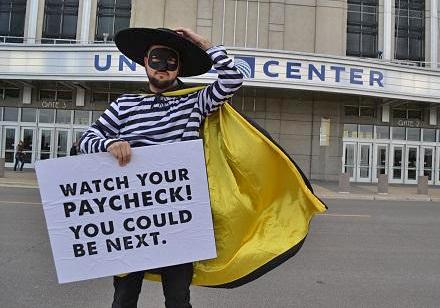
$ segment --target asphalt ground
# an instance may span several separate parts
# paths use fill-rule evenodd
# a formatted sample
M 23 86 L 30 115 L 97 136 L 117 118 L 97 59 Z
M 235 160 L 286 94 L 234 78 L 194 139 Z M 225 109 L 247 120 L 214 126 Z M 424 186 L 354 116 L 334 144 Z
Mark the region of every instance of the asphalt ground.
M 309 235 L 301 251 L 287 262 L 255 281 L 239 288 L 230 290 L 195 287 L 191 289 L 193 307 L 439 307 L 440 299 L 440 204 L 431 202 L 348 200 L 326 200 L 330 210 L 324 215 L 316 216 L 312 222 Z M 45 222 L 38 191 L 34 189 L 0 187 L 0 307 L 110 307 L 112 298 L 112 278 L 105 278 L 61 285 L 57 283 Z M 163 296 L 160 284 L 145 281 L 141 295 L 139 307 L 163 307 Z

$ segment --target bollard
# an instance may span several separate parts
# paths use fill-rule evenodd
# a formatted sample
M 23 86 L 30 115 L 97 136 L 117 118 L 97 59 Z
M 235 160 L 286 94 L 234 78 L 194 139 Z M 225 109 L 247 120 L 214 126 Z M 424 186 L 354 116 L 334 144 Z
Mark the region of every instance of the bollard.
M 426 176 L 419 176 L 418 179 L 417 193 L 420 194 L 428 195 L 428 177 Z
M 350 189 L 350 175 L 347 173 L 341 173 L 339 177 L 339 192 L 344 193 L 348 193 Z
M 386 174 L 380 174 L 378 177 L 378 193 L 381 194 L 388 194 L 388 175 Z
M 0 158 L 0 178 L 4 177 L 5 164 L 5 160 L 4 158 Z

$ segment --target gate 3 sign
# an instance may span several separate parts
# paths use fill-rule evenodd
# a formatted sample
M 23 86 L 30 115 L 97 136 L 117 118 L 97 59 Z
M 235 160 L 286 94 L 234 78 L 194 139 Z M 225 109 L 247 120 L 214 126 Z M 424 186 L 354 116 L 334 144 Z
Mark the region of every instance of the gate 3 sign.
M 216 257 L 216 253 L 202 141 L 198 140 L 132 149 L 132 159 L 128 165 L 121 167 L 110 153 L 101 153 L 39 161 L 36 168 L 42 201 L 59 283 L 76 281 L 184 263 Z

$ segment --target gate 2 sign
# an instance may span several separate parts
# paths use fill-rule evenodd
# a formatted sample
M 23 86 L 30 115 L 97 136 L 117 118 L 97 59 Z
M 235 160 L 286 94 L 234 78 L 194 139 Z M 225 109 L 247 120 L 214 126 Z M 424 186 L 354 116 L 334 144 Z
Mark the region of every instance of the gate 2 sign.
M 109 153 L 100 153 L 38 161 L 36 167 L 41 196 L 59 283 L 70 282 L 119 274 L 214 258 L 216 253 L 202 140 L 191 141 L 132 149 L 132 158 L 129 164 L 124 167 L 119 166 L 116 159 Z

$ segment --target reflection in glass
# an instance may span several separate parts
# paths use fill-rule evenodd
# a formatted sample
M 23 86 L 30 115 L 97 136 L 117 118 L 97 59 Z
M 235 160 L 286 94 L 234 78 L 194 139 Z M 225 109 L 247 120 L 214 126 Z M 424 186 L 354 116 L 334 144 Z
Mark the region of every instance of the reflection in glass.
M 52 131 L 50 130 L 43 129 L 42 131 L 41 129 L 40 149 L 40 160 L 48 159 L 50 158 L 51 146 L 51 139 Z
M 5 138 L 4 142 L 5 148 L 5 162 L 12 163 L 14 163 L 15 145 L 15 135 L 16 129 L 14 128 L 5 128 Z
M 409 180 L 416 180 L 417 174 L 417 162 L 418 160 L 417 155 L 417 151 L 418 149 L 414 147 L 408 147 L 407 169 L 407 176 Z
M 18 108 L 14 107 L 4 107 L 4 121 L 10 121 L 14 122 L 18 121 Z
M 357 124 L 344 124 L 344 137 L 355 138 L 357 138 Z
M 21 117 L 21 121 L 24 122 L 35 122 L 36 120 L 36 109 L 34 108 L 22 108 Z
M 431 181 L 432 179 L 433 158 L 433 149 L 429 148 L 424 148 L 423 169 L 424 176 L 426 176 L 428 177 L 428 181 Z
M 383 145 L 384 146 L 378 146 L 377 149 L 377 162 L 376 160 L 377 168 L 377 175 L 384 174 L 386 174 L 387 166 L 387 146 Z
M 373 139 L 373 125 L 359 125 L 359 138 Z
M 376 134 L 375 138 L 378 139 L 389 139 L 389 132 L 390 128 L 387 126 L 376 126 Z
M 393 179 L 401 179 L 402 177 L 402 156 L 403 152 L 401 147 L 395 147 L 393 150 Z
M 70 124 L 71 122 L 71 111 L 69 110 L 62 110 L 58 109 L 57 111 L 56 109 L 56 123 L 65 124 Z
M 420 128 L 407 128 L 407 140 L 412 141 L 420 141 Z
M 33 143 L 34 129 L 23 129 L 23 134 L 22 138 L 24 145 L 25 163 L 31 163 L 32 161 Z
M 435 142 L 436 140 L 436 130 L 434 129 L 425 129 L 427 128 L 423 129 L 423 141 L 430 142 Z
M 370 150 L 371 146 L 369 145 L 361 145 L 360 148 L 360 175 L 359 173 L 360 178 L 369 178 L 370 164 Z
M 74 124 L 87 125 L 89 125 L 89 111 L 83 110 L 75 110 L 74 113 Z
M 406 139 L 405 132 L 405 128 L 403 127 L 392 127 L 392 139 L 397 140 L 404 140 Z
M 53 109 L 40 109 L 39 112 L 39 122 L 42 123 L 54 123 L 55 110 Z
M 66 131 L 58 131 L 57 134 L 57 157 L 63 157 L 67 156 L 67 148 L 68 132 Z
M 344 172 L 350 174 L 350 177 L 353 177 L 354 173 L 354 165 L 355 149 L 354 144 L 346 144 L 345 151 L 345 153 Z

